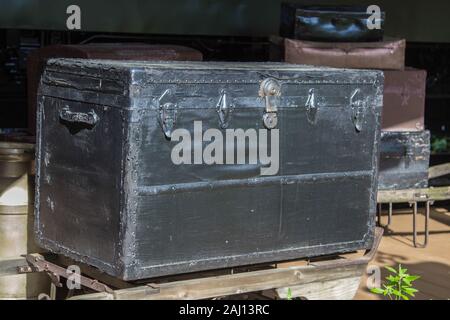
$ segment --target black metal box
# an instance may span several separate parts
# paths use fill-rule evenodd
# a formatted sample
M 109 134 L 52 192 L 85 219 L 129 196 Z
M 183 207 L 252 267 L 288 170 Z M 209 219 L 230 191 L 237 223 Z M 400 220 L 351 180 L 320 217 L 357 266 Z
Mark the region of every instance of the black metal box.
M 386 131 L 382 131 L 380 147 L 379 182 L 379 190 L 390 190 L 416 188 L 424 188 L 428 186 L 428 174 L 430 154 L 430 134 L 428 130 L 422 131 L 404 131 L 400 132 Z
M 36 230 L 38 242 L 45 248 L 90 264 L 112 275 L 128 280 L 210 269 L 277 261 L 349 251 L 370 247 L 373 240 L 383 80 L 382 72 L 331 69 L 284 64 L 188 62 L 127 62 L 99 60 L 51 59 L 42 78 L 38 100 Z M 212 149 L 215 160 L 210 162 L 207 151 Z

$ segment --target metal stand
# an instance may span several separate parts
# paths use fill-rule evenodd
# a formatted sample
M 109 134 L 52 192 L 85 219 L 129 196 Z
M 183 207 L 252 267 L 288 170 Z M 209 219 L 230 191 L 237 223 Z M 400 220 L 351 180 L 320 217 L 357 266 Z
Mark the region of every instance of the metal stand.
M 426 205 L 425 214 L 424 242 L 421 244 L 418 243 L 417 238 L 417 221 L 418 205 L 418 201 L 413 201 L 409 202 L 409 206 L 413 208 L 413 213 L 412 217 L 413 221 L 413 243 L 414 247 L 419 248 L 425 248 L 428 243 L 429 231 L 428 227 L 429 223 L 430 207 L 434 202 L 430 200 L 425 202 Z M 383 205 L 380 201 L 377 208 L 377 224 L 379 227 L 386 228 L 391 224 L 393 211 L 393 203 L 389 201 L 388 218 L 387 224 L 383 225 L 381 222 L 381 216 Z
M 422 248 L 426 247 L 428 243 L 429 231 L 428 226 L 429 224 L 430 206 L 435 202 L 431 201 L 426 201 L 425 204 L 425 215 L 424 240 L 423 244 L 418 244 L 417 241 L 417 225 L 416 227 L 417 219 L 417 213 L 418 211 L 417 206 L 418 208 L 417 202 L 410 203 L 410 206 L 413 206 L 413 241 L 414 247 L 418 248 L 418 247 Z
M 388 211 L 388 220 L 386 225 L 384 225 L 381 223 L 381 219 L 382 207 L 383 203 L 378 203 L 377 214 L 378 219 L 377 224 L 380 227 L 384 228 L 388 227 L 391 223 L 392 219 L 393 208 L 393 204 L 391 203 L 387 203 L 389 204 Z
M 427 247 L 429 234 L 428 228 L 430 212 L 430 205 L 433 205 L 435 201 L 441 201 L 450 200 L 450 186 L 446 186 L 442 187 L 435 187 L 411 189 L 395 190 L 379 190 L 377 197 L 378 208 L 377 212 L 378 220 L 378 225 L 381 225 L 381 211 L 383 203 L 389 203 L 389 213 L 388 224 L 385 226 L 389 226 L 392 216 L 392 203 L 409 203 L 413 208 L 413 241 L 414 247 L 419 247 L 423 248 Z M 425 203 L 425 227 L 424 240 L 423 244 L 417 244 L 417 205 L 420 201 Z M 443 176 L 450 174 L 450 163 L 429 167 L 428 178 L 431 179 Z
M 408 203 L 413 209 L 412 221 L 413 227 L 413 245 L 417 248 L 424 248 L 428 245 L 429 231 L 429 227 L 430 207 L 436 201 L 450 200 L 450 187 L 439 187 L 435 188 L 412 189 L 398 190 L 379 190 L 377 200 L 378 204 L 377 209 L 377 224 L 381 227 L 386 227 L 391 224 L 393 211 L 392 208 L 393 203 Z M 424 236 L 424 240 L 422 244 L 419 244 L 417 240 L 417 223 L 418 203 L 425 203 L 425 217 Z M 381 220 L 381 216 L 382 206 L 385 202 L 389 204 L 389 213 L 387 225 L 382 225 Z

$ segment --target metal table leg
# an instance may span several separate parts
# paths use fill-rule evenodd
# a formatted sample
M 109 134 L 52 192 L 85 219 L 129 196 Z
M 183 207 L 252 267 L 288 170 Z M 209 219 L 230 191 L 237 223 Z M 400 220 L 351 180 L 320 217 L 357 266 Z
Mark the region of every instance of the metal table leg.
M 389 203 L 388 216 L 388 222 L 386 226 L 389 226 L 391 224 L 392 216 L 393 208 L 393 204 L 391 203 Z
M 377 225 L 381 227 L 381 215 L 382 207 L 382 203 L 378 203 L 377 208 Z
M 388 220 L 386 225 L 383 225 L 381 222 L 382 203 L 378 203 L 377 217 L 378 221 L 378 226 L 385 228 L 389 226 L 390 225 L 392 220 L 393 204 L 391 203 L 389 203 L 388 214 Z
M 425 204 L 426 204 L 425 213 L 425 227 L 424 240 L 423 244 L 418 244 L 417 239 L 417 230 L 416 226 L 417 220 L 417 202 L 413 202 L 413 241 L 414 247 L 419 248 L 424 248 L 428 245 L 429 230 L 428 226 L 429 222 L 430 209 L 430 205 L 433 204 L 433 201 L 426 201 Z

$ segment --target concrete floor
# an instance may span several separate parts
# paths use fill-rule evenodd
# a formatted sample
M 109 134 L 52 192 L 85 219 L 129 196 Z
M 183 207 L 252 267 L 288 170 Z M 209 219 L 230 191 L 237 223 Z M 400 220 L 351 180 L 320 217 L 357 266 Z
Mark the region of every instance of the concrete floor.
M 431 211 L 429 228 L 430 234 L 428 245 L 426 248 L 414 248 L 412 241 L 412 213 L 407 209 L 395 210 L 392 223 L 389 227 L 385 229 L 385 235 L 382 240 L 375 259 L 371 263 L 372 265 L 385 266 L 396 266 L 400 263 L 407 268 L 410 274 L 421 275 L 420 279 L 416 280 L 415 286 L 419 291 L 414 299 L 450 299 L 450 212 L 446 209 L 438 207 L 433 207 Z M 369 300 L 382 299 L 383 297 L 370 293 L 367 287 L 367 276 L 364 276 L 362 280 L 358 291 L 355 297 L 356 300 L 371 299 Z M 418 215 L 418 231 L 422 232 L 424 227 L 424 215 Z M 386 270 L 381 268 L 381 278 L 383 281 L 387 274 Z M 419 233 L 419 243 L 423 241 L 422 233 Z M 382 220 L 385 224 L 388 217 L 384 216 Z

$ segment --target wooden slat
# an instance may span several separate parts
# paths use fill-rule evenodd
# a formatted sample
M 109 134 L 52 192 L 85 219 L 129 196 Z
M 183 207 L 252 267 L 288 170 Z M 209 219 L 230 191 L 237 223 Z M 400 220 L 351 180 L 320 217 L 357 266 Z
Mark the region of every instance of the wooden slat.
M 446 200 L 450 199 L 450 186 L 444 187 L 414 189 L 394 190 L 382 190 L 378 191 L 377 202 L 380 203 L 401 203 L 418 201 L 419 202 L 428 201 L 426 200 L 439 201 Z
M 318 282 L 310 283 L 303 285 L 285 288 L 276 289 L 278 297 L 282 299 L 286 299 L 289 288 L 290 289 L 292 298 L 301 297 L 311 300 L 350 300 L 354 298 L 361 280 L 361 276 L 364 271 L 364 267 L 362 267 L 363 271 L 355 270 L 355 276 L 349 276 L 341 279 Z
M 431 179 L 443 176 L 450 174 L 450 163 L 444 163 L 446 164 L 442 164 L 430 167 L 429 169 L 429 173 L 428 178 Z
M 276 288 L 288 287 L 317 282 L 324 282 L 361 276 L 361 271 L 367 263 L 363 262 L 359 264 L 343 265 L 338 267 L 326 266 L 317 267 L 313 266 L 305 266 L 280 269 L 274 269 L 238 274 L 204 278 L 153 285 L 142 286 L 134 288 L 120 290 L 116 290 L 113 294 L 97 293 L 86 295 L 73 297 L 70 299 L 115 299 L 119 300 L 138 299 L 154 300 L 165 299 L 204 299 L 221 296 L 225 296 L 250 292 L 261 291 Z

